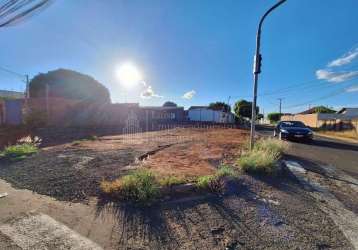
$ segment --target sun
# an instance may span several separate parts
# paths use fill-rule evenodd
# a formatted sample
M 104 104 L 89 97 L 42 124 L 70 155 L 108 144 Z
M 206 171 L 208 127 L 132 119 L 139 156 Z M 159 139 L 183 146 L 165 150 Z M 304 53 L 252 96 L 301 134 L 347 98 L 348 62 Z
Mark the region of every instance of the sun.
M 116 69 L 116 74 L 120 82 L 123 86 L 128 87 L 128 88 L 136 85 L 140 82 L 143 81 L 143 77 L 141 73 L 135 65 L 131 63 L 125 63 L 121 65 Z

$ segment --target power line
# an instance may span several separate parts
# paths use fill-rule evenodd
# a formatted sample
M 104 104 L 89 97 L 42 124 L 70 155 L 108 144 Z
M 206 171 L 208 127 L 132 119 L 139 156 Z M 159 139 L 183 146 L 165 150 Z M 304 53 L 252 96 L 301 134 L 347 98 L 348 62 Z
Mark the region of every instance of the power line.
M 6 72 L 17 76 L 22 78 L 26 77 L 26 74 L 19 73 L 12 70 L 10 70 L 1 66 L 0 65 L 0 70 Z
M 298 107 L 304 106 L 305 105 L 310 104 L 317 101 L 330 98 L 341 94 L 346 93 L 346 87 L 344 88 L 342 88 L 330 93 L 330 94 L 313 99 L 310 100 L 299 104 L 287 106 L 285 109 L 293 108 Z M 351 86 L 355 84 L 351 84 L 347 86 Z
M 26 18 L 47 7 L 52 0 L 7 0 L 2 2 L 0 6 L 0 28 L 10 26 L 22 21 Z

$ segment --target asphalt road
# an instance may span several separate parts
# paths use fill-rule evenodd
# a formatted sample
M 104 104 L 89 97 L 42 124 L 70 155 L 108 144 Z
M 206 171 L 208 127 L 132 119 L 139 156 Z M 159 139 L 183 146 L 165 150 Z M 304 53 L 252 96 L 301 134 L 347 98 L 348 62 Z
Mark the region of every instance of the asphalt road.
M 304 165 L 313 168 L 318 165 L 318 166 L 329 170 L 332 166 L 345 172 L 358 180 L 358 144 L 346 142 L 339 140 L 315 136 L 313 141 L 310 143 L 290 142 L 290 147 L 287 153 L 287 157 L 288 157 L 302 163 Z M 273 128 L 267 127 L 258 127 L 257 129 L 259 134 L 267 136 L 273 136 Z

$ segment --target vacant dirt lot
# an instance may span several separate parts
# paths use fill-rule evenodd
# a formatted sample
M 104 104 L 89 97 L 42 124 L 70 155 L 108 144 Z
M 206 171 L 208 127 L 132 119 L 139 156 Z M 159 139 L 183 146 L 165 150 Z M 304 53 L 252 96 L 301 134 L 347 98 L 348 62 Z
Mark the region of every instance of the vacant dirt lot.
M 239 153 L 247 135 L 247 131 L 236 129 L 172 129 L 160 131 L 127 135 L 105 136 L 93 141 L 89 140 L 77 141 L 55 146 L 42 148 L 39 153 L 20 162 L 0 161 L 0 177 L 8 181 L 17 187 L 29 189 L 41 194 L 49 195 L 61 200 L 79 201 L 88 199 L 88 197 L 97 195 L 100 180 L 111 180 L 120 176 L 132 169 L 138 168 L 143 166 L 163 175 L 175 175 L 185 177 L 194 177 L 199 175 L 212 173 L 218 165 L 224 162 L 232 162 Z
M 202 194 L 158 203 L 150 207 L 141 208 L 89 197 L 98 195 L 98 184 L 103 179 L 113 179 L 139 167 L 146 167 L 163 175 L 173 175 L 189 178 L 199 175 L 212 173 L 220 163 L 233 163 L 243 148 L 247 137 L 247 131 L 236 129 L 174 129 L 169 130 L 129 135 L 105 136 L 93 141 L 79 141 L 43 148 L 38 154 L 19 162 L 0 161 L 0 178 L 8 180 L 12 187 L 0 179 L 0 192 L 9 192 L 8 196 L 0 200 L 0 224 L 29 211 L 44 213 L 97 243 L 105 249 L 328 249 L 352 249 L 351 245 L 330 218 L 295 180 L 284 174 L 272 177 L 262 177 L 243 175 L 230 187 L 227 195 L 222 197 Z M 0 234 L 0 240 L 4 240 L 6 246 L 11 246 L 11 241 Z M 43 196 L 13 187 L 28 189 L 47 196 Z M 64 202 L 58 200 L 75 201 L 87 201 L 87 204 L 81 203 Z M 58 199 L 51 199 L 48 195 Z

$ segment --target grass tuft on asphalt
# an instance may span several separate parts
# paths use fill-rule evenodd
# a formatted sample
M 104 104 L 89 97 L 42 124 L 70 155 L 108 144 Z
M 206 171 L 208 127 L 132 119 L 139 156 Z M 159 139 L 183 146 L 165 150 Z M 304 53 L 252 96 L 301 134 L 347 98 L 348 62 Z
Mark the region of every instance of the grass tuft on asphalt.
M 287 146 L 285 142 L 272 138 L 267 138 L 265 139 L 261 139 L 257 141 L 252 151 L 248 151 L 242 154 L 237 163 L 245 172 L 253 173 L 268 174 L 272 174 L 276 172 L 277 168 L 277 162 L 281 157 L 283 152 Z

